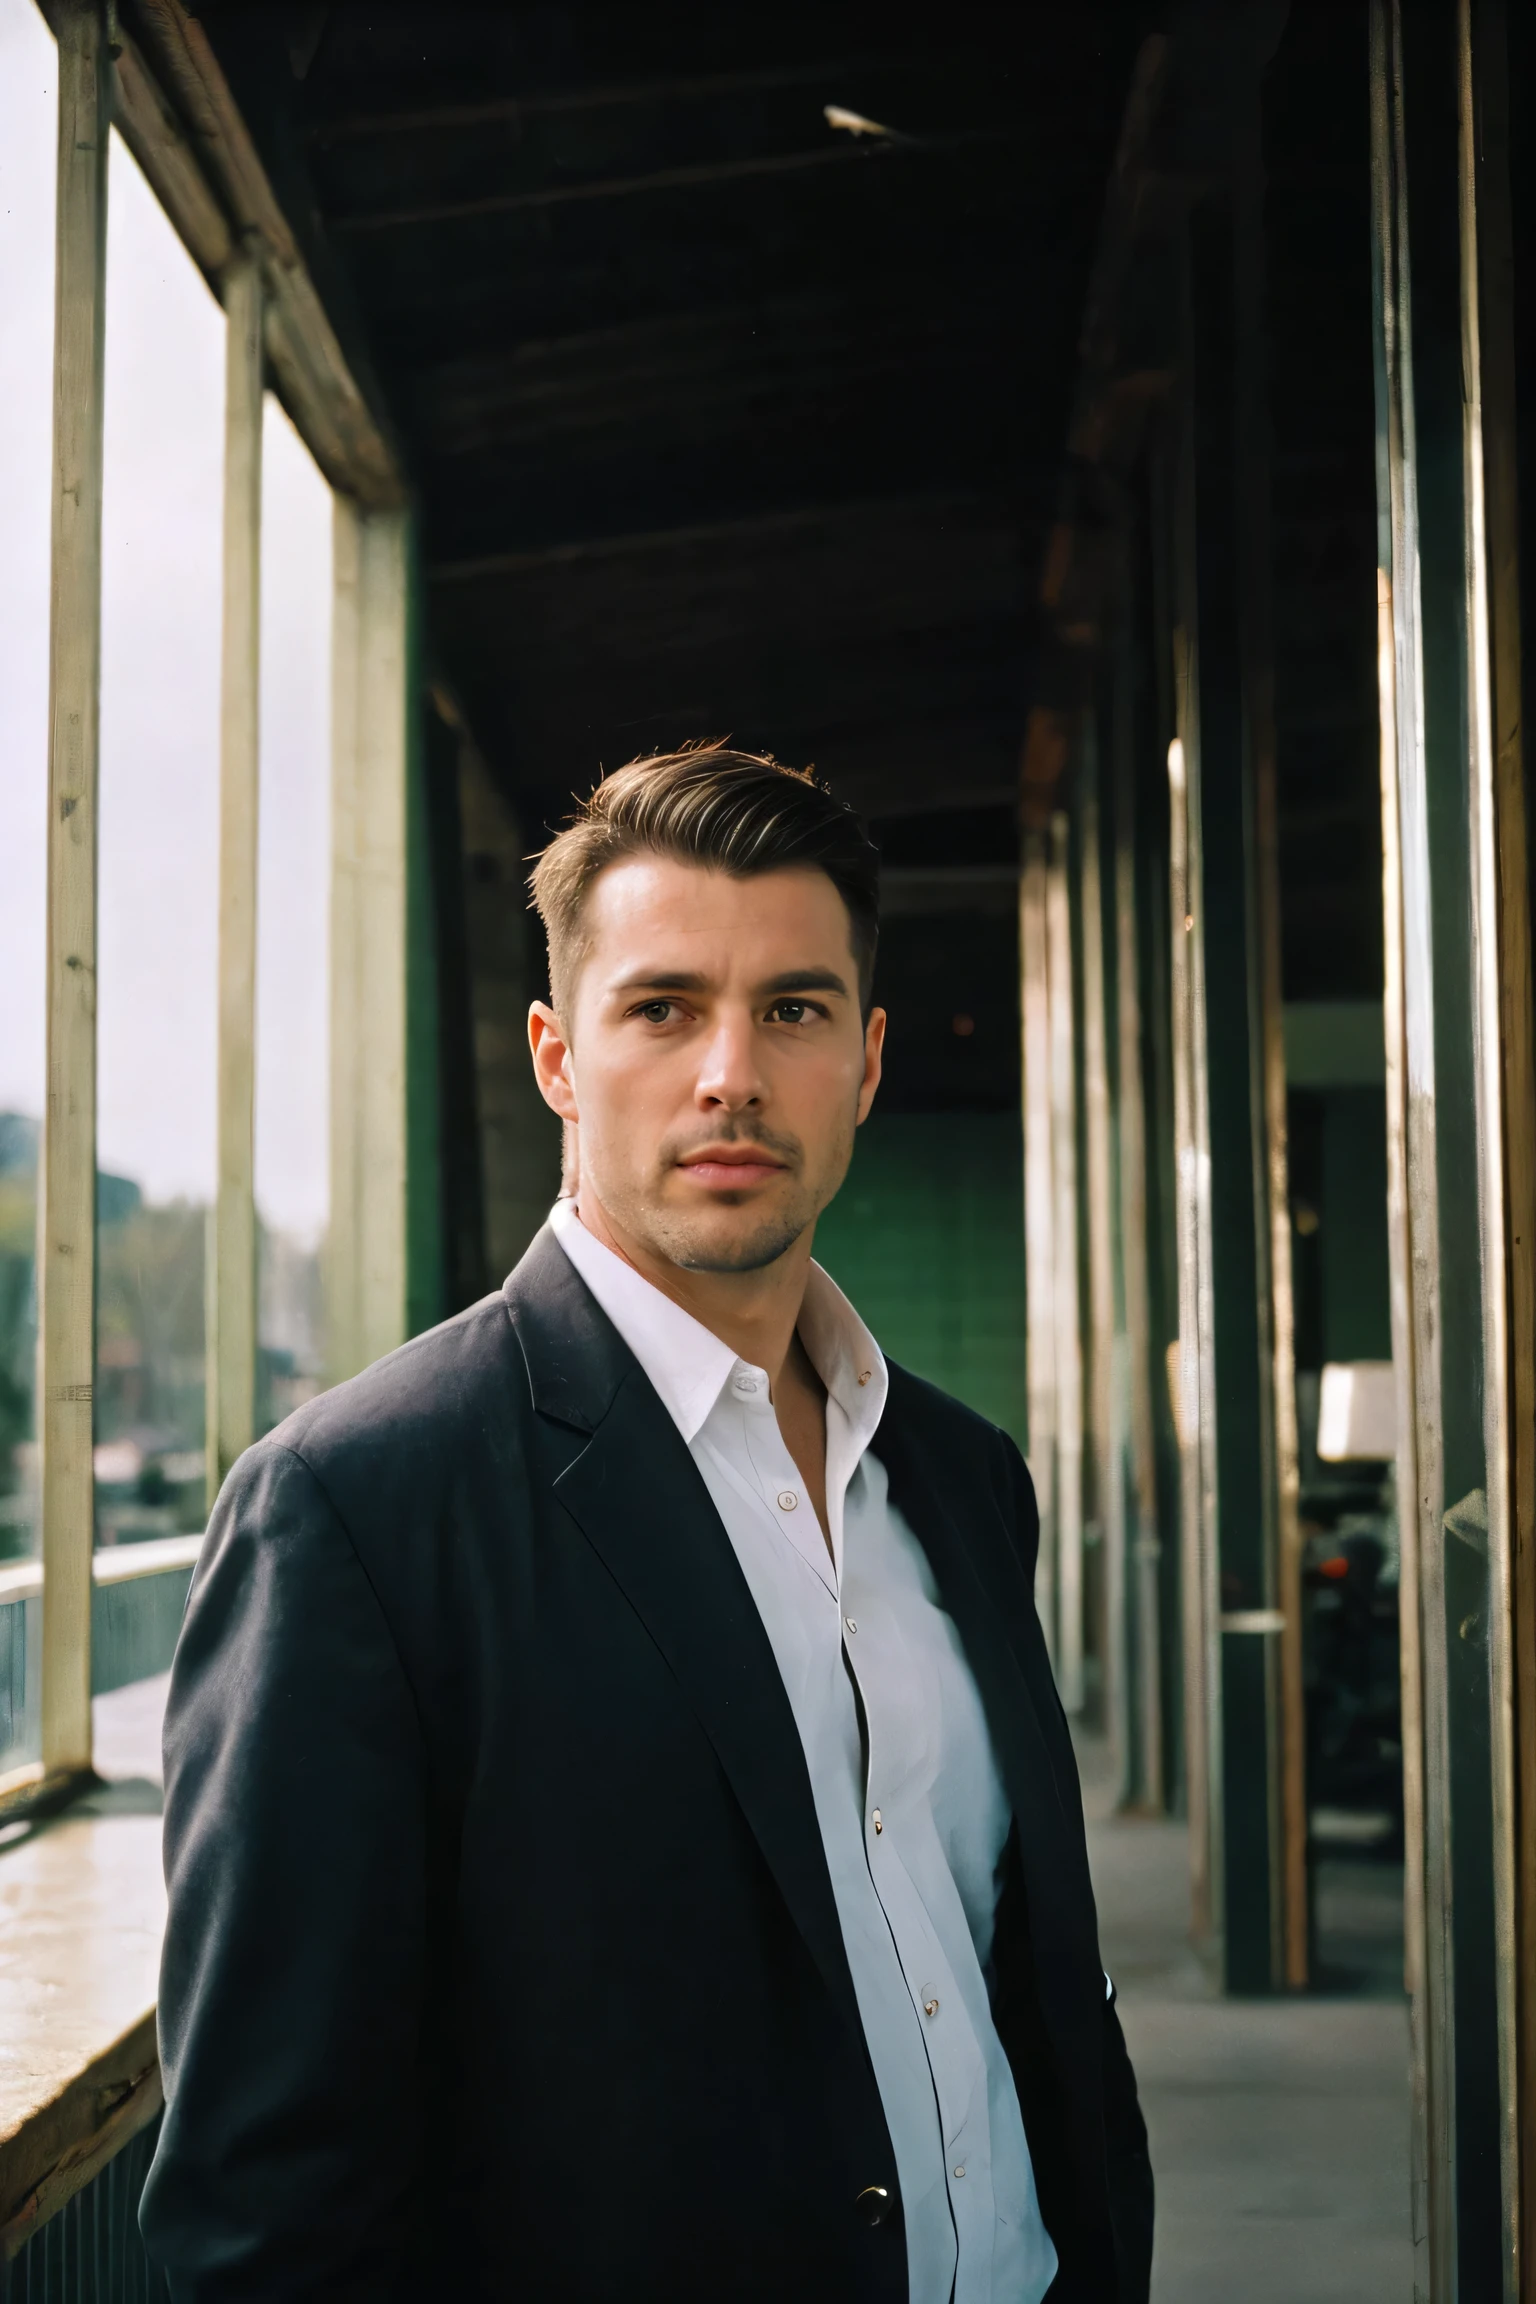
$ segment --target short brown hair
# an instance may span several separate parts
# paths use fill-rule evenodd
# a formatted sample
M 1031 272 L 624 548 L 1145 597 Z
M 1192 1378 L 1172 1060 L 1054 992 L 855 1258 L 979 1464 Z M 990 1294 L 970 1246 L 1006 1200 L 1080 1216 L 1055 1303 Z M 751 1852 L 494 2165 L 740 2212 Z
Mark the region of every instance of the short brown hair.
M 606 776 L 539 856 L 529 884 L 548 939 L 552 1003 L 561 1015 L 584 956 L 583 921 L 587 895 L 602 870 L 625 857 L 649 852 L 745 878 L 787 868 L 806 867 L 823 871 L 841 894 L 850 918 L 850 945 L 858 970 L 861 1004 L 868 1011 L 878 933 L 878 855 L 859 817 L 810 770 L 800 770 L 713 741 L 635 760 Z

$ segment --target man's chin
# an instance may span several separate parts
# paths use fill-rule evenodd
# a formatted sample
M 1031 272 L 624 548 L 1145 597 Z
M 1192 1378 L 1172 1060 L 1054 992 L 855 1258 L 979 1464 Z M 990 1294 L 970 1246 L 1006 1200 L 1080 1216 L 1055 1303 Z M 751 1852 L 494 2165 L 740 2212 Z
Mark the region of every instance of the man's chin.
M 808 1220 L 784 1214 L 768 1219 L 742 1211 L 721 1211 L 704 1220 L 677 1222 L 668 1227 L 667 1254 L 680 1268 L 701 1273 L 741 1274 L 764 1270 L 782 1258 L 800 1237 Z

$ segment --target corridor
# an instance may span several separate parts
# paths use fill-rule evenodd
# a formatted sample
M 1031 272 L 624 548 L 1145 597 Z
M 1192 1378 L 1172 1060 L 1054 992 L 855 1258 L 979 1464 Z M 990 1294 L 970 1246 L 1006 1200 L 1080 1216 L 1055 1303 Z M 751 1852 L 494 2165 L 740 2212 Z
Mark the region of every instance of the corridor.
M 1153 2304 L 1405 2304 L 1413 2290 L 1407 2190 L 1410 2104 L 1406 2002 L 1380 1972 L 1357 1989 L 1295 2001 L 1222 1997 L 1189 1945 L 1188 1834 L 1178 1821 L 1115 1813 L 1103 1740 L 1085 1735 L 1077 1738 L 1104 1962 L 1113 1980 L 1149 2127 L 1158 2198 Z M 1359 1939 L 1369 1954 L 1379 1942 L 1378 1913 L 1366 1909 Z M 1335 1942 L 1347 1937 L 1347 1913 L 1332 1930 Z
M 1536 895 L 1522 682 L 1535 650 L 1536 170 L 1511 114 L 1536 75 L 1536 9 L 1506 0 L 1097 0 L 904 12 L 863 0 L 278 7 L 157 0 L 0 0 L 0 501 L 0 1711 L 0 1984 L 29 2044 L 0 2068 L 0 2296 L 148 2275 L 136 2200 L 160 2121 L 158 1712 L 209 1516 L 234 1465 L 288 1417 L 502 1286 L 580 1161 L 529 1067 L 527 1014 L 552 986 L 527 871 L 573 806 L 625 762 L 723 740 L 823 781 L 878 852 L 879 921 L 859 990 L 888 1020 L 882 1080 L 813 1245 L 890 1360 L 970 1406 L 1019 1446 L 1040 1507 L 1034 1607 L 1083 1773 L 1102 1942 L 1149 2119 L 1157 2192 L 1155 2304 L 1536 2304 Z

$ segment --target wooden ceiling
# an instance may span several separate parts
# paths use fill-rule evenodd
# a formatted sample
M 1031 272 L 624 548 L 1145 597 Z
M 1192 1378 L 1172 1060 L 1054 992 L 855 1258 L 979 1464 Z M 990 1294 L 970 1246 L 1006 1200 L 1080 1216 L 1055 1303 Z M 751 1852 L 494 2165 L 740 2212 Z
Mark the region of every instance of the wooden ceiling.
M 820 767 L 872 817 L 932 816 L 931 862 L 975 847 L 976 810 L 994 809 L 1000 855 L 1009 851 L 1021 736 L 1030 699 L 1039 575 L 1064 455 L 1086 283 L 1141 25 L 1128 5 L 780 6 L 273 6 L 210 0 L 198 13 L 349 352 L 396 434 L 420 504 L 431 652 L 531 835 L 607 764 L 693 736 L 722 733 Z M 897 132 L 856 136 L 828 125 L 825 106 L 843 106 Z

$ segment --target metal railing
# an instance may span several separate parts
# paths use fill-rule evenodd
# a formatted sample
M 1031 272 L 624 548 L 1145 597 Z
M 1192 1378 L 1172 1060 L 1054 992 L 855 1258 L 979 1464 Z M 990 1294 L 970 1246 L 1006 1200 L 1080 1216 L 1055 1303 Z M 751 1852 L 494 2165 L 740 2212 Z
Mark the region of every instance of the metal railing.
M 190 1582 L 203 1538 L 195 1533 L 100 1549 L 92 1556 L 91 1693 L 98 1696 L 168 1669 Z M 35 1775 L 40 1759 L 40 1707 L 38 1699 L 44 1569 L 39 1559 L 0 1566 L 0 1796 Z

